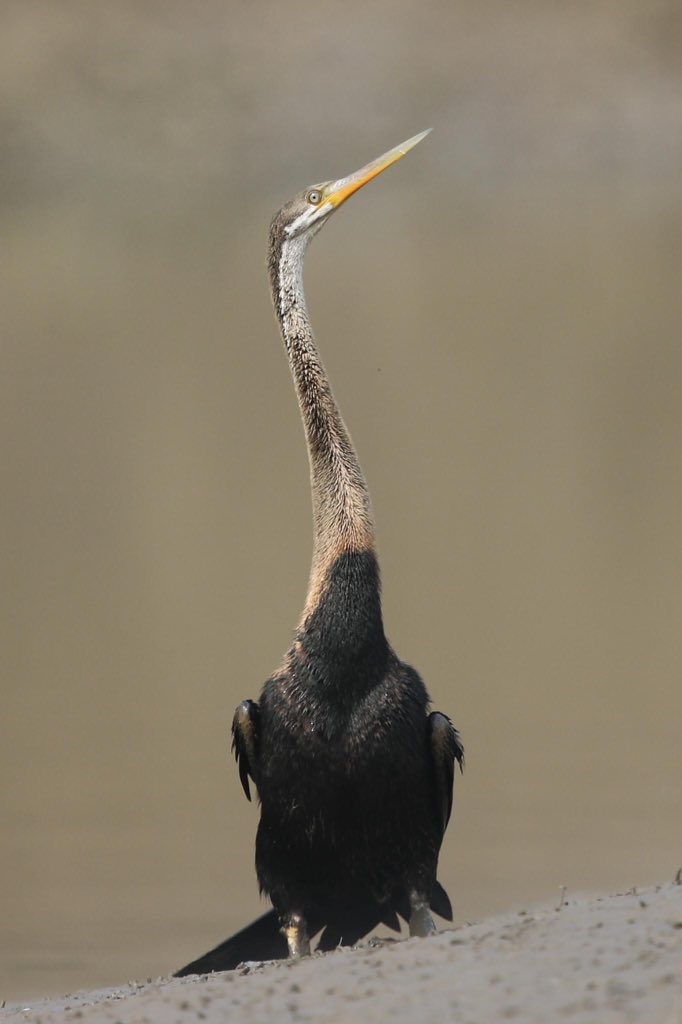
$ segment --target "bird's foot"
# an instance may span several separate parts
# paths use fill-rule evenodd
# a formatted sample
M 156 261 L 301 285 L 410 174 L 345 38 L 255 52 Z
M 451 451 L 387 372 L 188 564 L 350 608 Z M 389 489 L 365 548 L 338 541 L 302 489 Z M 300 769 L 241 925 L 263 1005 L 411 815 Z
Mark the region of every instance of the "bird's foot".
M 410 910 L 409 931 L 411 937 L 425 937 L 429 935 L 434 934 L 437 930 L 431 914 L 428 900 L 420 893 L 413 890 L 409 895 Z
M 282 931 L 286 939 L 288 947 L 289 958 L 296 959 L 310 955 L 310 942 L 307 929 L 307 924 L 302 914 L 294 912 L 287 915 Z

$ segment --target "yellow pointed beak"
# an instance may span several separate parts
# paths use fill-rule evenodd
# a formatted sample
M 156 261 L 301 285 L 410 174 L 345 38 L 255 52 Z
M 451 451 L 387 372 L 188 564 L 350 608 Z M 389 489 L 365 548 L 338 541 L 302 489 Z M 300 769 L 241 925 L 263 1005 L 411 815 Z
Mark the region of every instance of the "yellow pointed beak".
M 330 187 L 330 192 L 325 196 L 322 206 L 329 204 L 334 208 L 338 207 L 357 191 L 404 156 L 426 136 L 432 129 L 427 130 L 411 138 L 382 155 L 354 173 L 335 182 Z

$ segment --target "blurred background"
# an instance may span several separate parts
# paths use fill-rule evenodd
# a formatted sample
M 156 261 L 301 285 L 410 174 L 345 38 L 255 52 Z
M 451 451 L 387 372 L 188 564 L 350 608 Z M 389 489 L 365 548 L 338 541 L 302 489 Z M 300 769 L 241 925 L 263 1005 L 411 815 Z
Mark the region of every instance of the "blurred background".
M 435 131 L 412 155 L 355 198 L 316 241 L 307 259 L 307 292 L 319 344 L 362 459 L 377 513 L 388 635 L 462 731 L 469 760 L 442 855 L 441 877 L 454 899 L 457 923 L 581 890 L 616 889 L 669 879 L 682 862 L 680 723 L 682 719 L 682 467 L 682 11 L 677 0 L 544 2 L 261 3 L 4 0 L 0 17 L 0 225 L 3 241 L 0 311 L 2 637 L 0 998 L 21 998 L 165 973 L 208 949 L 261 911 L 252 862 L 257 810 L 244 800 L 229 753 L 229 723 L 237 701 L 255 697 L 287 647 L 305 595 L 311 547 L 307 462 L 295 398 L 270 305 L 264 263 L 268 220 L 281 203 L 308 184 L 345 174 L 427 126 Z

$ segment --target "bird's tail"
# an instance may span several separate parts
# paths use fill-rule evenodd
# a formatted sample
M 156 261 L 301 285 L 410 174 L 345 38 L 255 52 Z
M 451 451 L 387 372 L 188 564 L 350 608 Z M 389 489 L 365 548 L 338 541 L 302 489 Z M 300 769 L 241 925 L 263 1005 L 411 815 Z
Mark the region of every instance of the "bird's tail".
M 279 921 L 275 911 L 271 910 L 202 956 L 175 972 L 174 977 L 232 970 L 245 961 L 255 960 L 257 961 L 286 958 L 288 951 L 286 939 L 281 933 Z
M 280 922 L 275 911 L 271 910 L 202 956 L 175 972 L 175 977 L 233 970 L 242 962 L 284 959 L 288 954 L 287 942 L 280 929 Z M 399 915 L 406 921 L 410 918 L 407 897 L 402 897 L 387 906 L 372 902 L 353 908 L 337 909 L 322 920 L 308 920 L 308 927 L 311 938 L 324 928 L 317 948 L 330 951 L 340 945 L 353 945 L 381 923 L 400 931 Z M 452 909 L 446 890 L 436 881 L 431 899 L 431 910 L 447 920 L 452 920 Z

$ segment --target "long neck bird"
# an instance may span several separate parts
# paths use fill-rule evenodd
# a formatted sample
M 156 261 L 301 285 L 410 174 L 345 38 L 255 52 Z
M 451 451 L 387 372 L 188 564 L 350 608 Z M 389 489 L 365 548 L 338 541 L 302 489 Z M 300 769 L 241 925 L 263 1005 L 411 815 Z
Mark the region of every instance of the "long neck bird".
M 265 683 L 259 701 L 246 700 L 237 707 L 231 730 L 240 779 L 247 799 L 253 782 L 261 805 L 256 844 L 256 868 L 260 890 L 271 899 L 274 909 L 177 973 L 181 975 L 231 969 L 243 961 L 308 955 L 313 937 L 320 933 L 317 949 L 353 944 L 381 923 L 399 929 L 399 916 L 409 923 L 409 935 L 424 936 L 436 931 L 431 912 L 452 920 L 450 900 L 436 877 L 439 850 L 451 812 L 455 764 L 463 765 L 463 749 L 457 732 L 446 715 L 430 711 L 430 699 L 418 672 L 397 658 L 384 633 L 373 517 L 369 493 L 351 437 L 341 415 L 314 339 L 303 288 L 303 261 L 309 242 L 348 198 L 413 148 L 428 133 L 422 132 L 349 176 L 311 186 L 285 204 L 271 221 L 268 266 L 273 303 L 290 366 L 304 429 L 310 467 L 314 530 L 312 566 L 305 605 L 291 645 L 280 668 Z

